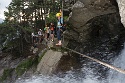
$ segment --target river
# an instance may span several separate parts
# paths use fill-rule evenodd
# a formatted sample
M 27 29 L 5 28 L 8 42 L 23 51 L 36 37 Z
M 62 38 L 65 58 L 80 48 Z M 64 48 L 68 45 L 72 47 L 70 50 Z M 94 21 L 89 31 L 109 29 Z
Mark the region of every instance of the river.
M 27 78 L 23 79 L 19 78 L 16 82 L 17 83 L 125 83 L 125 75 L 118 72 L 114 70 L 108 68 L 97 63 L 90 60 L 86 61 L 88 62 L 86 64 L 85 62 L 81 60 L 81 62 L 84 62 L 84 64 L 78 68 L 72 68 L 68 71 L 64 72 L 61 72 L 57 74 L 55 74 L 51 76 L 46 76 L 40 75 L 32 76 L 31 78 Z M 121 67 L 119 68 L 125 69 L 125 46 L 124 48 L 120 53 L 118 57 L 112 62 L 112 66 L 113 65 L 117 67 Z

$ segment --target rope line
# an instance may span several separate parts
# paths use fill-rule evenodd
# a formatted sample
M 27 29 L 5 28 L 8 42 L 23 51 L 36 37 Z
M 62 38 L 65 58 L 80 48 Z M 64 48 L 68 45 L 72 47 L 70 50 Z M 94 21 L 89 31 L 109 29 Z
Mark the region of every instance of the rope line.
M 85 57 L 94 61 L 98 63 L 102 64 L 102 65 L 114 70 L 116 70 L 116 71 L 121 73 L 124 74 L 125 74 L 125 70 L 114 66 L 112 65 L 110 65 L 97 59 L 87 56 L 76 51 L 62 46 L 64 48 L 78 54 L 83 56 L 84 57 Z

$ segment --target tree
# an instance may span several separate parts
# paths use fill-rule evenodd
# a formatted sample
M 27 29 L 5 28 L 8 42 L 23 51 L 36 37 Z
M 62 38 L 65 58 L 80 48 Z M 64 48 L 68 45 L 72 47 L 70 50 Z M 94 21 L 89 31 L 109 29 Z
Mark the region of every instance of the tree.
M 30 43 L 29 40 L 31 33 L 35 28 L 39 28 L 44 27 L 45 24 L 41 24 L 44 23 L 46 16 L 47 15 L 49 15 L 49 17 L 47 17 L 47 21 L 50 22 L 55 22 L 56 20 L 55 14 L 58 12 L 60 7 L 61 7 L 60 2 L 60 0 L 56 0 L 58 1 L 56 3 L 55 0 L 12 0 L 12 1 L 7 8 L 9 10 L 6 12 L 4 12 L 6 19 L 5 17 L 5 22 L 3 23 L 6 23 L 1 25 L 1 26 L 6 25 L 6 28 L 2 28 L 2 31 L 4 31 L 4 33 L 0 32 L 2 33 L 1 36 L 6 36 L 1 40 L 2 45 L 4 45 L 3 47 L 11 48 L 15 49 L 19 49 L 19 53 L 22 54 L 24 50 L 24 44 L 26 43 Z

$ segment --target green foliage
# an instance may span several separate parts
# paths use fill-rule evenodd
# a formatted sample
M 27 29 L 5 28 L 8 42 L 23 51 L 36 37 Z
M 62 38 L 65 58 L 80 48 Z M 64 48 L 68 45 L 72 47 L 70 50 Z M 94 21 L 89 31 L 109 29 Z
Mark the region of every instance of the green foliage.
M 24 61 L 17 66 L 16 71 L 17 75 L 20 76 L 27 70 L 31 67 L 32 67 L 32 66 L 34 63 L 34 59 L 32 58 L 28 58 L 28 59 Z
M 0 40 L 1 38 L 0 43 L 2 47 L 6 47 L 6 44 L 12 40 L 14 36 L 15 38 L 17 34 L 14 32 L 16 32 L 14 27 L 13 29 L 13 26 L 10 25 L 9 27 L 9 24 L 3 23 L 4 24 L 0 24 L 0 30 L 1 28 L 0 33 Z
M 63 18 L 65 23 L 66 22 L 68 18 L 68 16 L 64 16 Z
M 38 30 L 35 28 L 41 28 L 43 29 L 45 25 L 45 21 L 44 18 L 46 14 L 51 13 L 48 15 L 50 16 L 46 18 L 46 22 L 48 23 L 53 22 L 54 24 L 57 20 L 56 16 L 55 16 L 57 11 L 58 13 L 61 6 L 61 2 L 62 1 L 58 0 L 55 2 L 55 0 L 42 0 L 44 1 L 36 0 L 12 0 L 12 1 L 7 8 L 9 10 L 5 12 L 4 11 L 5 18 L 6 16 L 4 23 L 0 24 L 0 47 L 10 49 L 15 49 L 15 47 L 18 51 L 17 53 L 23 54 L 24 50 L 24 44 L 25 42 L 29 43 L 31 42 L 30 38 L 31 36 L 31 32 L 33 32 L 33 30 Z
M 33 32 L 33 29 L 30 27 L 24 27 L 20 26 L 21 30 L 25 33 L 29 33 Z
M 16 47 L 18 47 L 19 43 L 19 34 L 20 32 L 18 30 L 20 28 L 15 24 L 17 23 L 11 23 L 13 22 L 8 23 L 4 22 L 5 23 L 0 24 L 0 30 L 1 28 L 0 33 L 0 37 L 1 41 L 0 39 L 0 45 L 3 50 L 3 48 L 10 49 Z M 17 30 L 18 32 L 18 33 L 17 35 Z
M 12 69 L 4 69 L 3 75 L 0 77 L 0 81 L 2 81 L 6 80 L 8 76 L 11 76 L 11 72 L 12 73 L 14 69 L 10 68 Z
M 53 22 L 53 23 L 56 22 L 57 22 L 56 13 L 53 12 L 48 15 L 50 16 L 46 18 L 46 24 Z

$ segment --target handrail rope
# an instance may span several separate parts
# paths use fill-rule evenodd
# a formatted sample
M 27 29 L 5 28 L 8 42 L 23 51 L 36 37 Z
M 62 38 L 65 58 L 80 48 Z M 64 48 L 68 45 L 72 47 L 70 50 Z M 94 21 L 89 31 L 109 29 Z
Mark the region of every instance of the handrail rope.
M 92 60 L 98 63 L 102 64 L 102 65 L 114 70 L 116 70 L 116 71 L 121 73 L 124 74 L 125 74 L 125 70 L 114 66 L 112 65 L 110 65 L 97 59 L 87 56 L 76 51 L 63 46 L 62 47 L 73 52 L 77 54 L 82 55 L 82 56 Z

